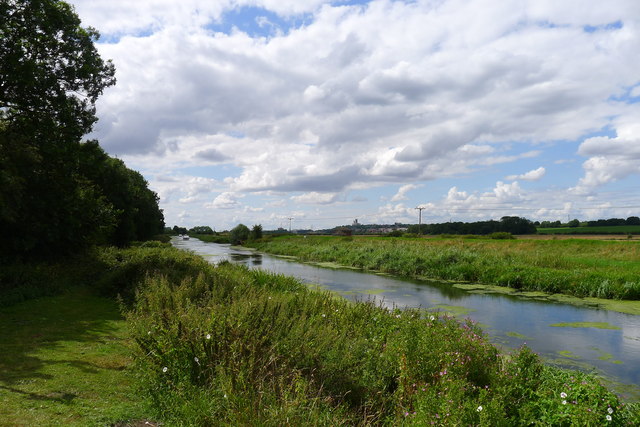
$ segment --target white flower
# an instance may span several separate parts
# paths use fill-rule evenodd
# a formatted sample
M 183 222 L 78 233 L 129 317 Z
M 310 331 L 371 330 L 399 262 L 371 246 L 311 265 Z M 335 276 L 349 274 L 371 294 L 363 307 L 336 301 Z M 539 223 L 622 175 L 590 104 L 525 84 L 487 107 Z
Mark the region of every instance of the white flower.
M 483 409 L 483 407 L 482 406 L 478 406 L 477 408 L 477 412 L 481 412 Z
M 211 339 L 211 335 L 209 334 L 207 334 L 206 337 L 207 340 L 210 340 Z
M 609 407 L 607 410 L 608 413 L 611 414 L 614 412 L 613 408 Z
M 430 320 L 433 321 L 435 320 L 435 317 L 434 316 L 430 316 Z
M 395 316 L 397 317 L 395 318 L 399 318 L 402 316 L 399 314 Z
M 611 421 L 612 419 L 611 415 L 606 415 L 606 417 L 605 417 L 607 421 Z
M 224 397 L 226 400 L 228 398 L 227 395 L 228 394 L 224 394 L 223 398 Z
M 326 318 L 326 314 L 322 314 L 323 319 L 325 316 Z
M 565 392 L 561 392 L 560 395 L 560 397 L 564 399 L 565 397 L 566 399 L 567 395 Z
M 151 331 L 148 331 L 148 335 L 151 335 Z
M 165 365 L 165 367 L 163 367 L 162 372 L 165 373 L 169 370 L 168 369 Z
M 196 355 L 196 357 L 194 357 L 194 361 L 197 363 L 199 363 L 199 359 Z
M 565 401 L 564 399 L 562 402 L 563 405 L 566 405 L 567 403 L 566 399 Z

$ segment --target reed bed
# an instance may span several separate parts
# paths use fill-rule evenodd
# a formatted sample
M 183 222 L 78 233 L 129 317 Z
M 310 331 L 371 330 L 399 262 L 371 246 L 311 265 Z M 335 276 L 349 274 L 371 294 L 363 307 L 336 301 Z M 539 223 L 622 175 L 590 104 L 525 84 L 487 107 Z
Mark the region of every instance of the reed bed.
M 251 243 L 252 247 L 272 254 L 297 256 L 301 261 L 328 262 L 409 277 L 421 277 L 504 286 L 522 290 L 565 294 L 581 297 L 639 300 L 640 294 L 640 243 L 631 241 L 611 242 L 588 240 L 502 240 L 447 238 L 416 239 L 392 238 L 310 236 L 306 238 L 295 236 L 274 239 Z

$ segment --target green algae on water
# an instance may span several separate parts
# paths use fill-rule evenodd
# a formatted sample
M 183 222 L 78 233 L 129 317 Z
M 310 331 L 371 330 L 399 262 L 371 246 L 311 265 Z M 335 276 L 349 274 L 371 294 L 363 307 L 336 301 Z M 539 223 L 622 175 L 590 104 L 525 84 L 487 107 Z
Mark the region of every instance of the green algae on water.
M 517 332 L 507 332 L 506 335 L 510 337 L 516 338 L 524 340 L 529 340 L 533 339 Z
M 563 323 L 555 323 L 548 326 L 555 327 L 560 327 L 581 328 L 593 328 L 611 330 L 621 330 L 621 328 L 617 326 L 604 322 L 567 322 Z

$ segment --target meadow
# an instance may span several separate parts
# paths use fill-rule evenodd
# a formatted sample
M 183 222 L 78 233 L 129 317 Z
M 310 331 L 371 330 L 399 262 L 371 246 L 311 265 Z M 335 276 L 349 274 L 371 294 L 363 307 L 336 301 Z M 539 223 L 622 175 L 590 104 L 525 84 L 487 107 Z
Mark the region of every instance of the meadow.
M 459 237 L 427 238 L 308 236 L 286 236 L 248 243 L 252 247 L 270 254 L 296 256 L 300 261 L 317 262 L 330 262 L 342 265 L 393 274 L 399 276 L 438 279 L 503 286 L 521 290 L 564 294 L 581 297 L 640 300 L 640 243 L 636 241 L 600 241 L 581 239 L 557 240 L 499 240 L 483 238 L 463 238 Z
M 5 369 L 21 360 L 37 358 L 37 363 L 23 363 L 15 373 L 3 369 L 0 378 L 3 418 L 25 423 L 96 425 L 137 425 L 146 422 L 195 426 L 236 425 L 597 425 L 638 425 L 640 409 L 636 403 L 625 404 L 588 374 L 545 366 L 526 346 L 510 354 L 500 354 L 476 324 L 418 310 L 389 310 L 370 303 L 352 303 L 325 292 L 310 289 L 293 278 L 223 263 L 216 266 L 195 255 L 159 244 L 136 248 L 95 250 L 86 261 L 83 275 L 75 277 L 86 285 L 59 294 L 17 302 L 0 310 L 4 329 L 2 363 Z M 50 319 L 64 305 L 64 320 L 55 331 Z M 119 295 L 120 313 L 115 310 L 115 296 Z M 28 338 L 42 332 L 42 338 Z
M 624 225 L 620 226 L 601 226 L 579 227 L 567 227 L 545 228 L 538 228 L 537 230 L 538 234 L 566 234 L 579 235 L 602 234 L 609 234 L 613 235 L 618 234 L 626 235 L 635 234 L 640 234 L 640 225 Z

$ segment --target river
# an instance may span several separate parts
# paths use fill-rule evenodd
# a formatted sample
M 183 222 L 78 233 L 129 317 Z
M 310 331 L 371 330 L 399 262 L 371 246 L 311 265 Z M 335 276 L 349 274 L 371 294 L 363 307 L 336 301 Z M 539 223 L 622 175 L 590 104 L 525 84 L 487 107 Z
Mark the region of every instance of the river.
M 194 238 L 187 240 L 172 238 L 172 245 L 191 251 L 214 263 L 226 260 L 235 263 L 296 277 L 305 283 L 316 285 L 352 300 L 373 300 L 387 307 L 416 307 L 445 312 L 478 322 L 494 344 L 501 348 L 516 348 L 525 344 L 550 363 L 562 367 L 592 371 L 601 376 L 609 387 L 628 400 L 640 399 L 640 317 L 607 310 L 519 298 L 511 295 L 479 294 L 456 288 L 447 283 L 402 279 L 349 269 L 327 268 L 221 244 L 206 243 Z M 559 324 L 572 326 L 550 326 Z

